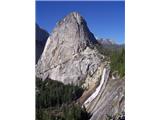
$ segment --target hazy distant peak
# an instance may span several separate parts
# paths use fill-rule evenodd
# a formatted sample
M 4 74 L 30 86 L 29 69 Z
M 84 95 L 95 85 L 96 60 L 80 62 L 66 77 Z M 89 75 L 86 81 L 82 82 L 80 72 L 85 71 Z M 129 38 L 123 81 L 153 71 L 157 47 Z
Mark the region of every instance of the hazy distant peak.
M 106 45 L 114 45 L 119 44 L 114 41 L 115 40 L 110 39 L 106 38 L 108 39 L 104 38 L 99 38 L 97 39 L 101 44 Z

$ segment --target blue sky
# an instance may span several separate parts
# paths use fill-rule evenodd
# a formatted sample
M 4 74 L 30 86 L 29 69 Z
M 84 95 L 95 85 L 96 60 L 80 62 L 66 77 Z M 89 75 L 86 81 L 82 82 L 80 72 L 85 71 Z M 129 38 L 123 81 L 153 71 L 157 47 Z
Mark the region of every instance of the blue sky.
M 76 11 L 80 13 L 84 18 L 87 22 L 88 26 L 90 30 L 96 37 L 103 38 L 109 38 L 114 40 L 119 43 L 124 43 L 125 29 L 125 2 L 123 1 L 104 1 L 98 2 L 94 1 L 90 2 L 83 1 L 79 2 L 73 1 L 69 2 L 61 1 L 37 1 L 36 4 L 36 21 L 39 25 L 41 27 L 48 31 L 50 34 L 56 24 L 56 22 L 62 19 L 68 14 L 71 12 Z

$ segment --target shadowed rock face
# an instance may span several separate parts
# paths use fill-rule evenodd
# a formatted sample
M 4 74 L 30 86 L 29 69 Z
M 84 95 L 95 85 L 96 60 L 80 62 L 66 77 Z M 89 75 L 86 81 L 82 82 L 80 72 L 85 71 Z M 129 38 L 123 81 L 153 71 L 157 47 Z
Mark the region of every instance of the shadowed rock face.
M 36 24 L 36 64 L 37 62 L 40 57 L 42 53 L 46 42 L 48 37 L 49 37 L 49 33 L 38 26 L 38 24 Z
M 38 62 L 36 68 L 36 75 L 41 78 L 46 79 L 47 77 L 52 79 L 60 81 L 66 84 L 70 83 L 77 84 L 81 84 L 85 80 L 87 76 L 92 76 L 100 65 L 101 61 L 101 56 L 94 47 L 94 43 L 96 43 L 97 42 L 93 35 L 89 30 L 86 22 L 78 13 L 74 12 L 72 13 L 71 13 L 62 20 L 58 22 L 56 27 L 51 34 L 46 43 L 42 56 Z

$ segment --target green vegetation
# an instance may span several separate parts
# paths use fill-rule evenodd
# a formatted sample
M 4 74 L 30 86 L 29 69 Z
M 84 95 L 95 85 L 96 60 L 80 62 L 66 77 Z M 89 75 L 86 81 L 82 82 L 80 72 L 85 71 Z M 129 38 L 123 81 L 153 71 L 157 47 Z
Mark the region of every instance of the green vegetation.
M 36 119 L 39 120 L 90 120 L 88 119 L 92 116 L 91 115 L 87 113 L 85 109 L 80 107 L 80 106 L 75 104 L 71 104 L 69 105 L 64 105 L 58 108 L 41 109 L 38 109 L 36 116 Z
M 113 72 L 117 70 L 119 73 L 120 77 L 123 77 L 125 74 L 125 52 L 124 48 L 122 50 L 118 51 L 116 51 L 112 52 L 111 57 L 111 65 L 110 63 L 111 67 L 111 71 Z
M 48 79 L 44 81 L 38 78 L 36 78 L 36 120 L 82 120 L 83 117 L 83 120 L 88 120 L 90 116 L 86 111 L 83 107 L 83 109 L 77 104 L 75 104 L 75 101 L 82 95 L 83 91 L 83 90 L 81 87 L 72 85 L 64 85 L 63 83 L 56 81 Z
M 61 103 L 68 103 L 66 104 L 73 102 L 71 101 L 75 100 L 81 96 L 83 92 L 83 89 L 77 86 L 72 85 L 68 84 L 70 85 L 64 85 L 63 83 L 56 81 L 55 81 L 48 79 L 44 81 L 41 81 L 43 80 L 37 78 L 36 81 L 36 87 L 37 85 L 36 92 L 37 90 L 36 95 L 36 107 L 39 108 L 44 108 L 60 106 L 63 104 Z
M 121 114 L 117 113 L 116 115 L 112 116 L 110 116 L 106 114 L 107 118 L 106 116 L 106 120 L 125 120 L 125 113 L 123 111 Z
M 96 46 L 99 52 L 105 56 L 105 59 L 103 60 L 110 60 L 111 64 L 110 62 L 111 70 L 111 72 L 118 71 L 118 72 L 121 78 L 122 77 L 125 75 L 125 50 L 124 46 L 122 47 L 111 46 L 109 47 L 104 47 L 101 45 L 97 44 Z

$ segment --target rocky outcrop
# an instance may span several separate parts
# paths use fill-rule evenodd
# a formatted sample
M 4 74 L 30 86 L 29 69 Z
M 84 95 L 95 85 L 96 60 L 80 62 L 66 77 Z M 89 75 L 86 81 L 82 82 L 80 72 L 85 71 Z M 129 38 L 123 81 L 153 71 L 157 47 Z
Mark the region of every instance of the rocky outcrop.
M 72 12 L 59 22 L 57 24 L 50 36 L 49 36 L 42 54 L 36 66 L 36 76 L 43 79 L 49 78 L 53 80 L 61 81 L 65 84 L 69 84 L 71 83 L 80 85 L 85 88 L 83 95 L 76 101 L 86 108 L 86 110 L 92 114 L 91 120 L 104 120 L 108 119 L 108 116 L 114 116 L 121 115 L 124 111 L 124 78 L 119 77 L 116 72 L 112 74 L 110 68 L 110 61 L 106 61 L 106 57 L 99 53 L 95 46 L 97 41 L 92 33 L 88 29 L 86 21 L 76 12 Z
M 43 79 L 46 79 L 47 77 L 51 79 L 60 81 L 66 84 L 70 83 L 77 84 L 82 84 L 88 76 L 93 76 L 93 75 L 101 64 L 101 60 L 103 56 L 99 54 L 97 50 L 94 48 L 94 44 L 97 42 L 93 35 L 89 30 L 86 22 L 78 13 L 74 12 L 72 13 L 71 13 L 62 20 L 58 22 L 56 27 L 51 34 L 48 39 L 41 57 L 37 64 L 36 69 L 36 76 Z
M 124 120 L 124 114 L 125 110 L 124 106 L 125 100 L 125 89 L 124 85 L 125 83 L 124 78 L 122 78 L 115 76 L 110 73 L 110 68 L 109 63 L 108 65 L 101 67 L 101 79 L 99 79 L 99 84 L 94 84 L 92 83 L 93 86 L 90 85 L 90 89 L 87 89 L 87 91 L 85 91 L 81 97 L 78 101 L 78 102 L 82 104 L 82 106 L 86 108 L 86 110 L 92 114 L 92 118 L 91 116 L 90 120 L 109 120 L 109 118 L 113 118 L 116 120 Z M 121 118 L 123 119 L 120 119 Z
M 88 107 L 94 99 L 97 99 L 95 98 L 99 95 L 101 88 L 102 90 L 102 86 L 104 85 L 104 82 L 108 80 L 109 76 L 109 72 L 110 70 L 106 68 L 104 68 L 101 79 L 99 85 L 91 95 L 91 96 L 87 98 L 87 99 L 84 103 L 85 107 L 88 108 Z
M 85 102 L 84 104 L 88 112 L 89 111 L 92 115 L 91 120 L 105 120 L 109 117 L 108 116 L 114 117 L 118 117 L 122 116 L 125 110 L 124 105 L 125 101 L 124 90 L 125 92 L 124 83 L 124 78 L 120 79 L 114 79 L 108 78 L 108 81 L 107 78 L 106 78 L 97 96 L 93 100 L 88 103 Z M 107 72 L 106 75 L 108 74 Z

